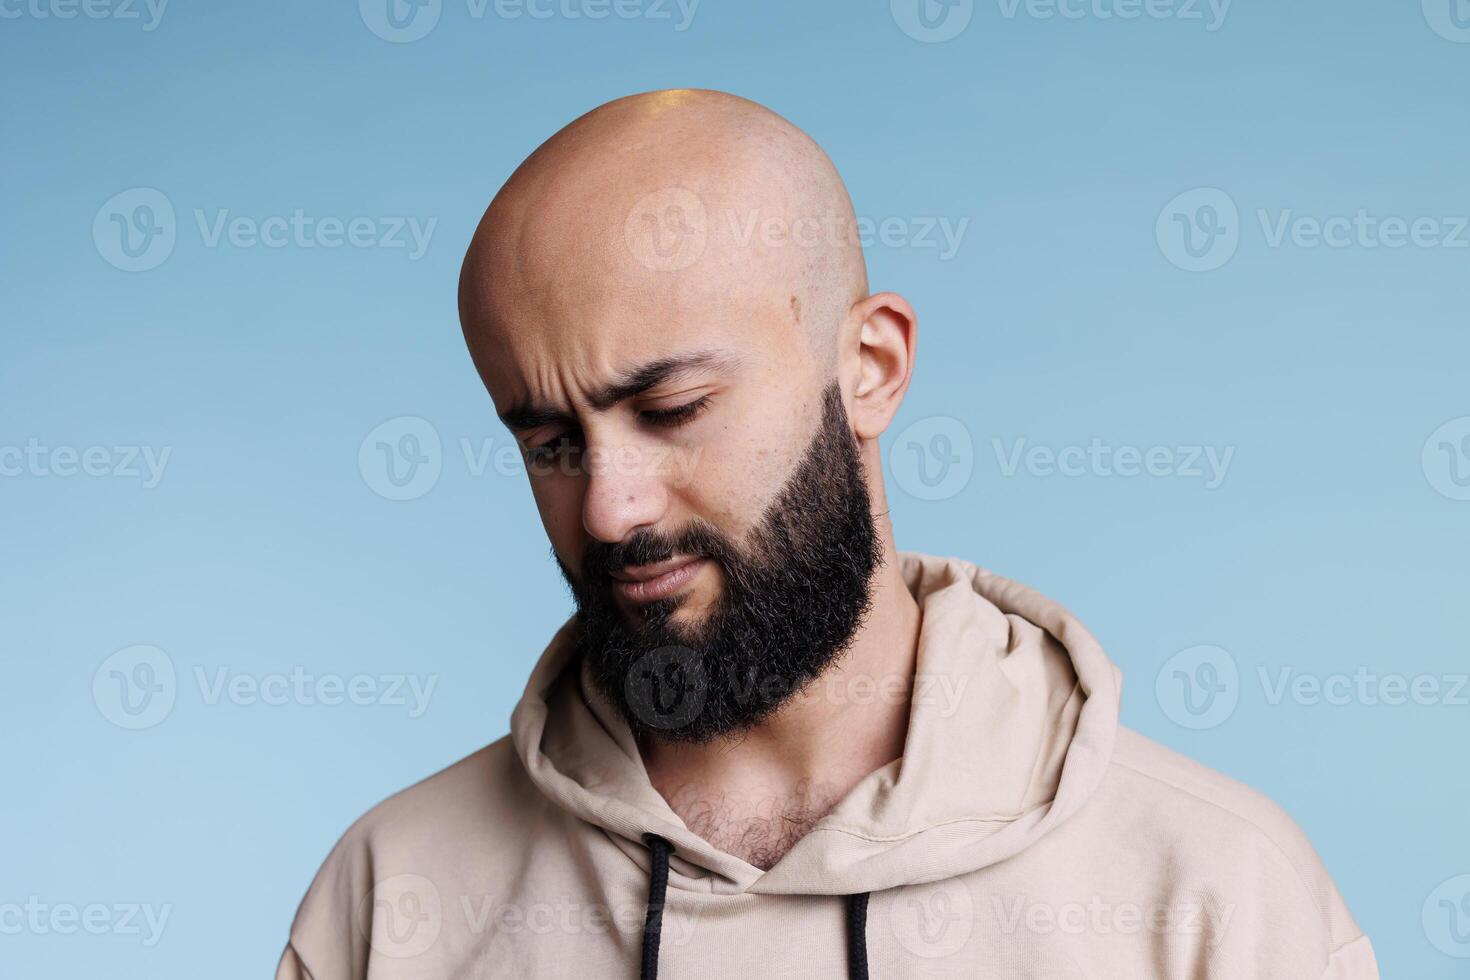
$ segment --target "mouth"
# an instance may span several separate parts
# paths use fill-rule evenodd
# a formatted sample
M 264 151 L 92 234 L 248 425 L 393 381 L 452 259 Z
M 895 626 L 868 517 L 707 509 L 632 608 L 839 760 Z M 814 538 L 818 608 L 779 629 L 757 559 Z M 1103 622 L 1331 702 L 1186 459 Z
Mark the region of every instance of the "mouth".
M 689 583 L 709 560 L 701 557 L 671 559 L 667 561 L 643 566 L 629 566 L 611 573 L 612 578 L 611 589 L 616 596 L 632 603 L 645 603 L 668 597 Z

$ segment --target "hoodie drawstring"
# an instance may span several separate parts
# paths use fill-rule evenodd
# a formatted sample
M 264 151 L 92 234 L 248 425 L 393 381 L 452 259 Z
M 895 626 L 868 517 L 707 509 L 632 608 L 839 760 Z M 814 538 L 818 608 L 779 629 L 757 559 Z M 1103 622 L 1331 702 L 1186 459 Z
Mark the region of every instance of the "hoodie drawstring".
M 657 980 L 659 953 L 669 868 L 669 859 L 673 849 L 667 840 L 652 833 L 643 835 L 651 856 L 650 883 L 645 919 L 640 974 L 640 980 Z M 847 896 L 848 977 L 852 980 L 869 980 L 866 944 L 866 923 L 869 892 Z
M 657 980 L 659 951 L 662 928 L 662 920 L 667 885 L 671 845 L 663 838 L 653 834 L 645 834 L 644 839 L 651 855 L 650 885 L 644 927 L 640 980 Z
M 869 980 L 866 942 L 866 924 L 869 894 L 865 892 L 848 896 L 847 901 L 848 963 L 848 973 L 850 980 Z

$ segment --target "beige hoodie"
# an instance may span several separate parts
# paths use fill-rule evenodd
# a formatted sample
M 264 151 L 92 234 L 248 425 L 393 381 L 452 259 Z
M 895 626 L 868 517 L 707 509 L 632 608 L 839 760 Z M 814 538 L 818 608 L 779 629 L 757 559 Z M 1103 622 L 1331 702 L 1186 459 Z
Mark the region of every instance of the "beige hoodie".
M 610 706 L 590 693 L 572 659 L 570 622 L 559 631 L 536 667 L 512 719 L 512 734 L 384 802 L 351 827 L 327 858 L 298 911 L 276 978 L 334 978 L 639 977 L 649 914 L 651 874 L 662 877 L 646 834 L 673 845 L 659 930 L 657 975 L 678 978 L 871 976 L 1123 980 L 1371 980 L 1378 976 L 1374 955 L 1307 839 L 1283 812 L 1259 794 L 1118 726 L 1120 673 L 1077 619 L 1035 592 L 960 560 L 902 553 L 902 575 L 923 609 L 916 682 L 904 757 L 865 778 L 770 870 L 763 872 L 692 834 L 651 785 L 629 731 Z M 858 687 L 831 696 L 875 696 Z

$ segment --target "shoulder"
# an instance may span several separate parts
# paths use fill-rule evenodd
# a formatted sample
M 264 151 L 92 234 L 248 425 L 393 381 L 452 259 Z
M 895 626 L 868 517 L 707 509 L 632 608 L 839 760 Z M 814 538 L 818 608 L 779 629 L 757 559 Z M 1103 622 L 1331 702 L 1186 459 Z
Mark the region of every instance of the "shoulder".
M 467 833 L 484 827 L 487 820 L 502 826 L 524 812 L 529 799 L 540 798 L 527 778 L 508 735 L 381 801 L 353 823 L 343 835 L 338 847 L 365 847 L 380 852 L 406 846 L 421 850 L 439 835 Z
M 1285 810 L 1259 791 L 1128 729 L 1120 727 L 1109 772 L 1100 790 L 1112 811 L 1129 824 L 1127 838 L 1144 841 L 1180 874 L 1202 880 L 1254 908 L 1280 916 L 1280 926 L 1317 936 L 1327 953 L 1349 946 L 1362 935 L 1309 837 Z
M 538 809 L 546 803 L 527 777 L 508 736 L 485 747 L 377 804 L 348 827 L 322 863 L 297 911 L 278 976 L 363 976 L 374 938 L 375 905 L 382 902 L 427 904 L 439 902 L 437 882 L 452 881 L 468 861 L 489 876 L 511 865 L 513 856 L 523 850 Z
M 1305 834 L 1287 812 L 1261 792 L 1127 728 L 1120 728 L 1113 757 L 1113 778 L 1146 797 L 1152 804 L 1167 806 L 1171 811 L 1188 810 L 1202 829 L 1216 831 L 1232 839 L 1274 846 L 1290 864 L 1308 871 L 1318 858 Z
M 514 842 L 518 829 L 527 826 L 547 803 L 529 779 L 508 735 L 378 803 L 349 826 L 328 856 L 324 871 L 332 864 L 355 864 L 370 859 L 378 879 L 398 866 L 426 871 L 469 850 L 490 847 L 498 849 Z

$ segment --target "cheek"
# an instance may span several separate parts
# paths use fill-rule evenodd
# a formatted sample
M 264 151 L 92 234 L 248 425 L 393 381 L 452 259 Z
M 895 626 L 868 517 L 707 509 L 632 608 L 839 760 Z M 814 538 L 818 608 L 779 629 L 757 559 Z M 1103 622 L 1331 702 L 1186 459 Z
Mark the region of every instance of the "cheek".
M 752 424 L 699 443 L 698 458 L 684 469 L 688 476 L 674 491 L 686 510 L 712 523 L 717 529 L 738 539 L 759 521 L 789 477 L 796 463 L 794 455 L 786 446 L 791 442 L 790 434 L 756 436 L 762 431 L 758 425 Z
M 580 566 L 585 535 L 582 520 L 583 483 L 576 479 L 552 478 L 532 481 L 532 492 L 546 535 L 560 559 L 576 572 Z

